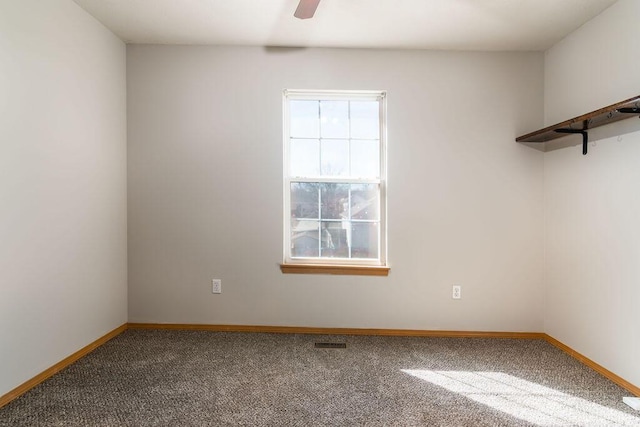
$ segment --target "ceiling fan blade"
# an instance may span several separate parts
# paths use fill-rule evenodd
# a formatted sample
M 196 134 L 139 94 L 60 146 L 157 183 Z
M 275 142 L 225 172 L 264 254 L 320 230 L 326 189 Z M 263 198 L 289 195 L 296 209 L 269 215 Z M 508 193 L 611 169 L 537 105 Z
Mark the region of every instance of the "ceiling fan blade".
M 320 1 L 321 0 L 300 0 L 296 10 L 294 14 L 295 17 L 301 19 L 308 19 L 313 17 L 316 10 Z

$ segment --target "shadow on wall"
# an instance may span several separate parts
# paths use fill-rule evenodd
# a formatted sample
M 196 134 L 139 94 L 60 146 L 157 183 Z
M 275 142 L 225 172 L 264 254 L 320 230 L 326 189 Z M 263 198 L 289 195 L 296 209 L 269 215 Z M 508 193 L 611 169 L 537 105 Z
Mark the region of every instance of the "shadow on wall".
M 271 54 L 287 54 L 296 53 L 302 51 L 308 50 L 310 48 L 304 47 L 297 47 L 275 46 L 264 46 L 263 49 L 266 53 Z
M 613 143 L 622 141 L 626 135 L 640 131 L 640 120 L 636 117 L 631 118 L 593 129 L 589 130 L 589 150 L 597 147 L 600 142 L 605 143 Z M 529 146 L 537 145 L 539 147 L 531 147 L 534 148 L 543 147 L 543 151 L 547 152 L 582 145 L 582 135 L 569 135 L 560 139 L 555 140 L 549 143 L 524 143 Z

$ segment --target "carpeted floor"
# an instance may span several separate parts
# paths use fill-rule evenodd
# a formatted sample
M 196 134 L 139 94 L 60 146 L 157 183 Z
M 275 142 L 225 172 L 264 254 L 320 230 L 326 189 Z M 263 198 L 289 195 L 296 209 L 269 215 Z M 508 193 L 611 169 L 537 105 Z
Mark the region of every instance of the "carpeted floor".
M 542 340 L 481 339 L 477 338 L 422 338 L 226 333 L 199 331 L 128 330 L 0 410 L 0 426 L 382 426 L 640 426 L 640 414 L 622 403 L 622 397 L 629 393 Z M 314 347 L 314 342 L 346 342 L 347 349 L 322 349 Z

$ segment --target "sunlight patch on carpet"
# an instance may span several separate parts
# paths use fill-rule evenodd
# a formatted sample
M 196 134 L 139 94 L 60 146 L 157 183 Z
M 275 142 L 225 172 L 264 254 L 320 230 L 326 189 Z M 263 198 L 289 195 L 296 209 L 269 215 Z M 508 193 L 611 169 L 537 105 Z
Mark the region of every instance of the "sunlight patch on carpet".
M 636 417 L 614 409 L 580 398 L 501 372 L 477 372 L 416 370 L 402 369 L 403 372 L 464 396 L 474 401 L 488 406 L 517 418 L 539 426 L 640 426 L 640 417 Z

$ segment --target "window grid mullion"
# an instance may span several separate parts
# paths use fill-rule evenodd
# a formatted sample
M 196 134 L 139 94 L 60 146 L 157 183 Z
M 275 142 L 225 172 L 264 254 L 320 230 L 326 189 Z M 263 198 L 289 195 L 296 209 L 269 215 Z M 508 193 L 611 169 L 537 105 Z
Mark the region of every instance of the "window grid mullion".
M 380 222 L 379 220 L 369 219 L 352 219 L 351 222 L 358 223 L 368 223 L 375 224 Z M 327 218 L 320 220 L 323 222 L 333 222 L 338 223 L 346 221 L 348 221 L 348 219 L 325 219 Z M 319 220 L 315 218 L 296 218 L 296 221 L 302 222 L 306 221 L 310 222 L 312 221 L 316 222 Z
M 356 141 L 379 141 L 379 138 L 350 138 Z M 302 140 L 316 140 L 319 138 L 311 137 L 300 137 L 292 136 L 289 138 L 293 139 Z M 337 137 L 325 137 L 322 139 L 331 140 L 345 140 L 345 138 Z
M 318 229 L 317 231 L 318 235 L 318 256 L 321 257 L 322 255 L 322 231 L 321 233 L 322 225 L 321 220 L 322 216 L 321 213 L 322 193 L 320 187 L 318 187 L 318 192 L 317 196 L 318 204 L 318 215 L 317 219 Z
M 318 170 L 321 177 L 323 174 L 322 166 L 323 150 L 323 144 L 322 121 L 322 101 L 318 101 L 318 116 L 319 146 L 319 166 Z M 320 186 L 318 186 L 318 253 L 319 257 L 322 257 L 322 195 L 321 197 L 322 192 Z
M 353 178 L 341 177 L 290 177 L 290 181 L 293 183 L 324 183 L 347 184 L 373 184 L 380 185 L 382 180 L 376 179 L 368 179 Z
M 323 139 L 322 134 L 321 108 L 321 101 L 318 101 L 318 136 L 319 136 L 318 141 L 319 158 L 318 171 L 321 176 L 322 174 L 322 151 L 323 153 L 322 147 L 322 143 Z
M 353 240 L 352 231 L 353 227 L 352 226 L 351 210 L 352 202 L 351 197 L 352 199 L 352 190 L 351 185 L 349 185 L 348 196 L 348 226 L 347 224 L 348 246 L 349 249 L 348 254 L 348 258 L 351 259 L 352 257 L 352 244 Z
M 351 176 L 352 172 L 352 168 L 351 141 L 352 132 L 351 127 L 351 101 L 348 101 L 348 158 L 349 176 Z

